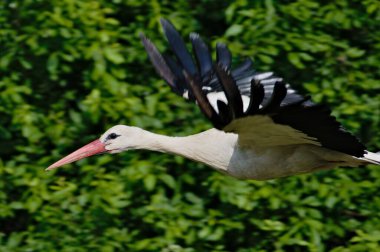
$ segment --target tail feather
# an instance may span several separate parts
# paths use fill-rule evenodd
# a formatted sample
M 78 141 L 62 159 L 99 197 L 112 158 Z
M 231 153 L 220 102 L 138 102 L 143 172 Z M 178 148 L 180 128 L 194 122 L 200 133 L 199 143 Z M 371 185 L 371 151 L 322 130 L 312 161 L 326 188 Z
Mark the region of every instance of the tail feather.
M 359 158 L 361 159 L 368 162 L 373 164 L 380 165 L 380 151 L 376 153 L 370 152 L 367 151 L 367 153 L 363 155 L 365 156 L 363 158 Z

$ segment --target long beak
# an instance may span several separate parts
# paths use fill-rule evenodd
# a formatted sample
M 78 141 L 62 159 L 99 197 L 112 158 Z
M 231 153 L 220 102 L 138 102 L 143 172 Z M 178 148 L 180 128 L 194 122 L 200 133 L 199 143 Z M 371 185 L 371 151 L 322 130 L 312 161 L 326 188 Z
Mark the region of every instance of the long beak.
M 104 144 L 99 140 L 96 140 L 84 146 L 65 157 L 56 162 L 48 167 L 46 170 L 51 170 L 56 168 L 79 160 L 93 155 L 103 153 L 107 151 Z

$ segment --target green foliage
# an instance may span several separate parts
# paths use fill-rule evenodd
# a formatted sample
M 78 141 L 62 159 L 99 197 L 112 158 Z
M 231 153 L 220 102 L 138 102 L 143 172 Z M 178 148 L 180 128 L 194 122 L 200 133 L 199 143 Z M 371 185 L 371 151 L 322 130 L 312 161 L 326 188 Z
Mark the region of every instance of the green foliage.
M 380 5 L 378 0 L 298 1 L 273 0 L 257 1 L 240 0 L 227 2 L 208 0 L 187 1 L 87 0 L 4 0 L 0 5 L 0 251 L 187 251 L 335 251 L 380 251 L 380 170 L 373 166 L 357 169 L 340 169 L 264 182 L 236 180 L 179 157 L 141 151 L 93 157 L 48 173 L 43 169 L 62 156 L 96 138 L 106 129 L 115 124 L 126 124 L 169 135 L 184 135 L 199 132 L 211 126 L 194 106 L 174 95 L 152 69 L 137 34 L 144 31 L 162 50 L 166 48 L 159 26 L 159 17 L 169 18 L 185 36 L 192 31 L 199 32 L 212 46 L 218 41 L 228 42 L 236 62 L 246 57 L 253 57 L 259 71 L 273 70 L 302 91 L 311 93 L 316 101 L 331 104 L 335 114 L 347 128 L 362 138 L 370 150 L 380 150 Z

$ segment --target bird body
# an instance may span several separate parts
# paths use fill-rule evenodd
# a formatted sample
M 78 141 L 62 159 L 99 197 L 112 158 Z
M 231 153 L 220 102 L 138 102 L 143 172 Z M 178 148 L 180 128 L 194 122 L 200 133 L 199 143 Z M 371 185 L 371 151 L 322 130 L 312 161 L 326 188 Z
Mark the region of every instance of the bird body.
M 118 125 L 109 129 L 98 139 L 72 153 L 48 167 L 49 170 L 98 153 L 117 153 L 133 149 L 144 149 L 174 154 L 205 164 L 233 177 L 244 179 L 265 180 L 342 166 L 357 166 L 370 163 L 380 165 L 380 154 L 367 151 L 362 143 L 342 127 L 330 113 L 326 106 L 315 104 L 307 97 L 301 96 L 279 77 L 274 76 L 272 72 L 258 73 L 252 68 L 252 63 L 249 59 L 235 69 L 231 69 L 231 55 L 226 45 L 217 44 L 217 63 L 213 62 L 206 46 L 197 34 L 190 34 L 196 65 L 174 26 L 166 20 L 162 20 L 162 25 L 170 46 L 175 56 L 175 60 L 167 55 L 161 55 L 151 41 L 142 35 L 142 41 L 151 61 L 159 74 L 177 94 L 197 104 L 203 113 L 213 124 L 214 128 L 194 135 L 183 137 L 172 137 L 155 134 L 136 127 Z
M 265 180 L 333 168 L 337 166 L 356 166 L 369 162 L 346 154 L 332 151 L 311 143 L 293 144 L 286 144 L 284 143 L 277 145 L 270 144 L 270 141 L 264 141 L 262 146 L 256 144 L 248 145 L 239 139 L 239 135 L 234 133 L 229 133 L 213 128 L 194 135 L 182 137 L 175 137 L 162 135 L 153 133 L 140 128 L 123 125 L 118 125 L 111 128 L 100 137 L 99 141 L 104 148 L 101 152 L 107 152 L 113 154 L 131 150 L 137 150 L 141 149 L 173 154 L 181 156 L 207 165 L 221 172 L 236 178 L 245 179 Z M 67 163 L 67 160 L 60 160 L 47 169 L 53 169 Z M 117 137 L 113 139 L 109 139 L 110 134 L 115 134 Z M 274 143 L 279 143 L 275 138 Z M 70 154 L 68 157 L 71 162 L 76 160 L 70 160 Z M 74 153 L 74 159 L 77 157 Z M 370 153 L 375 156 L 376 154 Z
M 302 143 L 296 143 L 295 139 L 287 138 L 294 142 L 286 143 L 275 138 L 269 140 L 264 137 L 253 143 L 245 144 L 246 138 L 240 139 L 238 134 L 225 132 L 214 128 L 193 135 L 182 137 L 174 137 L 157 134 L 139 128 L 122 125 L 118 125 L 113 127 L 103 134 L 100 141 L 105 143 L 105 149 L 111 153 L 117 153 L 129 150 L 142 149 L 178 155 L 207 165 L 221 172 L 240 179 L 247 179 L 264 180 L 333 168 L 337 166 L 357 166 L 369 162 L 346 154 L 329 150 L 312 143 L 300 141 Z M 271 123 L 270 120 L 264 120 L 270 125 L 260 125 L 255 122 L 259 127 L 257 129 L 265 129 L 269 136 L 279 134 L 278 125 Z M 106 138 L 111 134 L 115 134 L 119 136 L 108 145 Z M 297 133 L 299 137 L 303 133 Z M 278 135 L 282 137 L 282 132 Z

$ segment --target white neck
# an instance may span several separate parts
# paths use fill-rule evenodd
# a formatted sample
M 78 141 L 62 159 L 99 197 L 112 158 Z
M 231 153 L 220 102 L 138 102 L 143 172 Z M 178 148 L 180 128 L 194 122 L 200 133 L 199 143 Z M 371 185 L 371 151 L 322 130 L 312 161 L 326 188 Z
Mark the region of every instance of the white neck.
M 145 129 L 134 149 L 144 149 L 174 154 L 178 155 L 203 163 L 219 170 L 226 171 L 233 153 L 237 140 L 237 135 L 231 133 L 227 133 L 215 129 L 211 129 L 200 133 L 184 137 L 172 137 L 161 135 L 146 131 Z

